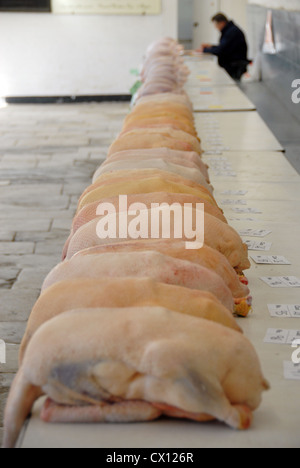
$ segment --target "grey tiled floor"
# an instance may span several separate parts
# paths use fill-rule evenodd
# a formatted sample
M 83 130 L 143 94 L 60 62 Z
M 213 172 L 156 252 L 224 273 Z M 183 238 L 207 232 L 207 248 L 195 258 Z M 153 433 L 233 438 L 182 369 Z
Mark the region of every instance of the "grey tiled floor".
M 3 409 L 9 388 L 17 368 L 18 349 L 31 309 L 39 294 L 42 281 L 51 268 L 59 262 L 64 243 L 67 238 L 78 199 L 83 190 L 91 183 L 92 174 L 106 155 L 108 147 L 120 130 L 125 115 L 128 111 L 128 103 L 111 103 L 109 104 L 86 104 L 30 106 L 10 106 L 0 110 L 0 336 L 7 344 L 7 363 L 0 365 L 0 444 L 2 436 Z

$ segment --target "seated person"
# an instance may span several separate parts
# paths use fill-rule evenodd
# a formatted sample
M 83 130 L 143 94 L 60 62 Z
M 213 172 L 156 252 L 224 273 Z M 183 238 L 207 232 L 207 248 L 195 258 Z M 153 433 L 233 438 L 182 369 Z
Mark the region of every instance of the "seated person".
M 221 37 L 220 44 L 215 46 L 208 44 L 203 44 L 199 51 L 204 53 L 216 55 L 218 57 L 219 65 L 226 70 L 233 79 L 240 81 L 242 76 L 247 72 L 247 66 L 252 62 L 248 60 L 247 56 L 248 52 L 248 48 L 245 36 L 241 29 L 235 25 L 233 21 L 229 21 L 225 15 L 220 13 L 212 17 L 212 21 L 221 33 Z

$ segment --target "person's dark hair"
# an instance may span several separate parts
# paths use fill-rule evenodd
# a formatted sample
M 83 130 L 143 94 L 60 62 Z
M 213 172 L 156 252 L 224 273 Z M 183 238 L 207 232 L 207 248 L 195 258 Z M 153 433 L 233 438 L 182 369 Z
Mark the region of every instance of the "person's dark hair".
M 212 22 L 220 23 L 224 22 L 228 23 L 228 19 L 223 13 L 219 13 L 217 14 L 212 18 Z

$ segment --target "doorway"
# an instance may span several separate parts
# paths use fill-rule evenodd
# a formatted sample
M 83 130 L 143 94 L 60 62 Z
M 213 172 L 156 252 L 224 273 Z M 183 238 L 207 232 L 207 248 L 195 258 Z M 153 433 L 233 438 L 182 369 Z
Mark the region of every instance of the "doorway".
M 218 43 L 219 39 L 219 34 L 212 25 L 211 19 L 216 13 L 221 11 L 226 14 L 229 18 L 234 20 L 242 29 L 247 30 L 247 0 L 179 0 L 178 5 L 179 10 L 178 15 L 179 20 L 178 31 L 179 42 L 183 44 L 186 49 L 199 48 L 202 43 Z

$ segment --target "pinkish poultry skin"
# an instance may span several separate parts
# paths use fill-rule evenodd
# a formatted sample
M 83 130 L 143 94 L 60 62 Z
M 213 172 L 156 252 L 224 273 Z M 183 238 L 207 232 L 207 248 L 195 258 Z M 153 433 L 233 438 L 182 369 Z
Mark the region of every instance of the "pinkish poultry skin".
M 180 286 L 187 288 L 210 292 L 216 296 L 222 303 L 226 307 L 233 312 L 233 300 L 231 292 L 222 279 L 215 273 L 194 263 L 169 257 L 158 252 L 150 252 L 109 253 L 80 257 L 74 257 L 70 260 L 64 262 L 59 265 L 49 274 L 44 283 L 43 290 L 59 282 L 72 279 L 89 278 L 131 278 L 135 277 L 140 278 L 151 278 L 161 283 L 170 284 Z
M 134 203 L 143 203 L 149 210 L 154 202 L 160 205 L 163 203 L 167 203 L 171 205 L 178 202 L 182 207 L 185 204 L 192 204 L 195 208 L 197 203 L 204 204 L 205 212 L 217 218 L 227 224 L 227 221 L 221 210 L 216 206 L 202 198 L 187 194 L 175 194 L 164 192 L 156 192 L 149 194 L 132 194 L 127 196 L 127 205 L 130 206 Z M 66 258 L 70 242 L 75 233 L 83 226 L 96 218 L 97 218 L 97 210 L 101 202 L 110 203 L 115 207 L 119 207 L 119 197 L 109 197 L 86 205 L 78 212 L 73 221 L 70 235 L 66 242 L 63 251 L 62 260 Z
M 162 159 L 151 159 L 147 160 L 120 161 L 111 163 L 101 167 L 97 170 L 93 178 L 93 182 L 96 182 L 99 177 L 103 174 L 107 173 L 111 173 L 124 170 L 153 169 L 158 169 L 167 172 L 175 174 L 190 180 L 206 187 L 209 188 L 212 186 L 207 183 L 206 177 L 198 169 L 189 168 L 179 165 L 168 162 Z
M 192 251 L 185 248 L 185 243 L 177 241 L 173 242 L 157 240 L 151 241 L 132 241 L 106 245 L 98 246 L 78 252 L 74 257 L 80 257 L 90 255 L 108 253 L 123 253 L 149 251 L 156 251 L 168 256 L 195 263 L 206 268 L 213 271 L 220 276 L 231 291 L 234 299 L 244 298 L 248 296 L 250 292 L 248 286 L 248 282 L 243 275 L 242 282 L 236 272 L 229 263 L 225 256 L 208 246 L 204 246 L 200 249 Z
M 101 167 L 104 167 L 109 164 L 120 161 L 151 160 L 159 159 L 179 165 L 196 169 L 198 168 L 205 177 L 207 182 L 210 182 L 208 171 L 208 167 L 202 160 L 199 155 L 195 152 L 182 152 L 165 148 L 156 148 L 158 149 L 134 150 L 122 151 L 111 156 L 109 160 L 105 160 Z
M 240 237 L 236 231 L 228 225 L 208 214 L 204 214 L 205 222 L 205 235 L 204 244 L 209 246 L 223 254 L 228 260 L 232 267 L 236 268 L 242 271 L 249 268 L 248 250 L 246 245 L 242 241 Z M 99 245 L 105 245 L 121 242 L 118 236 L 114 239 L 101 239 L 97 233 L 97 228 L 100 217 L 99 217 L 86 224 L 78 230 L 72 238 L 69 245 L 67 257 L 69 259 L 78 252 L 85 249 Z M 170 237 L 169 241 L 174 241 L 174 218 L 171 221 Z M 183 234 L 182 241 L 191 241 Z M 117 234 L 119 231 L 118 224 L 120 219 L 117 215 Z M 151 230 L 147 235 L 151 240 Z M 151 215 L 149 212 L 148 219 L 151 219 Z

